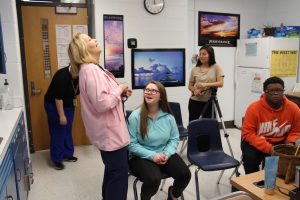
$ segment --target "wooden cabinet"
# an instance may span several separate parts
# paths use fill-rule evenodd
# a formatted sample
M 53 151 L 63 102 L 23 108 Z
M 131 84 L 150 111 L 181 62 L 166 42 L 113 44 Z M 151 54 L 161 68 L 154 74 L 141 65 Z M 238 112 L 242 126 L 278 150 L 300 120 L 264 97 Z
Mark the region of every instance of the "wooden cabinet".
M 16 123 L 15 129 L 13 131 L 13 135 L 9 145 L 8 149 L 5 154 L 5 156 L 0 166 L 0 178 L 1 176 L 0 185 L 0 200 L 27 200 L 30 182 L 31 168 L 29 160 L 29 155 L 27 146 L 27 142 L 25 128 L 24 117 L 22 112 L 21 115 Z

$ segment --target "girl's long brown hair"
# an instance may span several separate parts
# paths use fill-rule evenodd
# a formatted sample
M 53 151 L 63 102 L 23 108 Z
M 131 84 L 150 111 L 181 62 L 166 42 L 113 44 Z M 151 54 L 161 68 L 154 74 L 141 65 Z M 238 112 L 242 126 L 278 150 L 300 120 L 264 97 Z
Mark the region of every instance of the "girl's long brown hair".
M 163 112 L 167 112 L 168 113 L 173 114 L 171 110 L 169 105 L 165 88 L 160 82 L 155 81 L 151 81 L 144 87 L 146 88 L 151 83 L 156 85 L 159 91 L 160 95 L 159 107 Z M 142 138 L 143 139 L 147 136 L 148 128 L 148 108 L 144 98 L 142 105 L 141 104 L 140 122 L 140 130 Z

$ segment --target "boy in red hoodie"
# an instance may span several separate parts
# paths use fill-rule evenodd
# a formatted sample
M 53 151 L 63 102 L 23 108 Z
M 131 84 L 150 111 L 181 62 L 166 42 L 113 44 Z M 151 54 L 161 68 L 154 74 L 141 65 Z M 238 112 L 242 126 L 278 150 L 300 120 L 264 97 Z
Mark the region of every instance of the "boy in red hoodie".
M 283 80 L 277 77 L 270 77 L 264 82 L 263 86 L 264 94 L 261 95 L 260 99 L 252 103 L 247 109 L 243 123 L 242 130 L 242 140 L 241 147 L 243 155 L 243 163 L 246 174 L 259 171 L 259 166 L 263 159 L 272 153 L 274 145 L 283 143 L 288 144 L 296 144 L 300 143 L 300 112 L 299 107 L 284 96 L 284 84 Z

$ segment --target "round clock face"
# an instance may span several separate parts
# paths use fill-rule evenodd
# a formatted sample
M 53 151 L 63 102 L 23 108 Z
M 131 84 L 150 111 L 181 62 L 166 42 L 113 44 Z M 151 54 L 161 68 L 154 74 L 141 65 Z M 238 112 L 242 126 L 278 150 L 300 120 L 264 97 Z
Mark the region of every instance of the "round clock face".
M 144 0 L 144 5 L 146 10 L 151 14 L 157 14 L 161 12 L 163 10 L 164 6 L 164 0 Z

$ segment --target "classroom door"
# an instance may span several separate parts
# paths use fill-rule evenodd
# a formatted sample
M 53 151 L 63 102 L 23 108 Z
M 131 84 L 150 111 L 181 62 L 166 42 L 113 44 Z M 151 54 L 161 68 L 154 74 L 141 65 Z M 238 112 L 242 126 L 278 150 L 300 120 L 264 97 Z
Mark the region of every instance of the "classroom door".
M 48 128 L 47 117 L 44 108 L 44 96 L 47 90 L 53 76 L 58 69 L 56 37 L 56 25 L 87 25 L 87 8 L 77 8 L 77 14 L 55 14 L 55 7 L 53 7 L 21 6 L 24 38 L 24 45 L 27 77 L 29 101 L 30 117 L 32 129 L 32 138 L 35 151 L 36 150 L 40 150 L 49 149 L 50 144 L 50 140 Z M 82 121 L 80 111 L 80 105 L 78 105 L 76 109 L 73 125 L 73 137 L 74 145 L 78 145 L 89 144 L 89 141 L 85 134 L 85 130 Z

